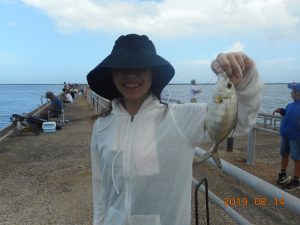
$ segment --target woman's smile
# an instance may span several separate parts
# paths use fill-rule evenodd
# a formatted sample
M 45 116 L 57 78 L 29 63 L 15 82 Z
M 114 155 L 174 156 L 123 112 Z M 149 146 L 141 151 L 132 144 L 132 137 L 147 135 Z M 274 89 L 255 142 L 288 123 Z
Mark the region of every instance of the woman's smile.
M 123 87 L 131 89 L 134 88 L 136 88 L 142 85 L 142 82 L 124 82 L 122 85 Z
M 152 82 L 152 73 L 150 69 L 142 68 L 140 69 L 116 69 L 112 71 L 112 74 L 115 85 L 118 90 L 123 96 L 126 100 L 132 100 L 137 101 L 135 100 L 143 99 L 144 100 L 146 96 L 150 93 L 150 90 Z

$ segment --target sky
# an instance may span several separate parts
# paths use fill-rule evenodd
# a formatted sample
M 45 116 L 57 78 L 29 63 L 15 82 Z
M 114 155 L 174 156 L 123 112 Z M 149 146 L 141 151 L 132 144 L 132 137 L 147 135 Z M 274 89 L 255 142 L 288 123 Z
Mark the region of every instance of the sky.
M 170 83 L 189 83 L 191 79 L 195 79 L 198 83 L 210 83 L 215 81 L 215 76 L 211 70 L 210 63 L 220 52 L 243 51 L 254 60 L 263 81 L 267 83 L 277 83 L 300 82 L 300 0 L 294 0 L 123 0 L 0 0 L 0 84 L 60 84 L 64 82 L 79 83 L 86 83 L 86 74 L 99 64 L 111 51 L 115 41 L 120 35 L 134 33 L 147 35 L 154 42 L 158 54 L 166 59 L 174 66 L 176 73 Z

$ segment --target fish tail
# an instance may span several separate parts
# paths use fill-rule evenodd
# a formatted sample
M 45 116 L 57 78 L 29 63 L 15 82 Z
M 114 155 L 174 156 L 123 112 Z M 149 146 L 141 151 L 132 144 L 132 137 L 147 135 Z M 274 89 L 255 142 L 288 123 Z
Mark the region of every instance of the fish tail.
M 216 145 L 213 145 L 211 148 L 200 157 L 199 158 L 197 161 L 199 163 L 200 163 L 207 160 L 208 159 L 214 154 L 215 151 L 216 153 Z
M 210 151 L 209 151 L 205 153 L 199 158 L 198 157 L 197 163 L 200 163 L 207 160 L 208 159 L 212 156 Z
M 205 161 L 211 157 L 212 157 L 214 161 L 219 168 L 221 168 L 221 161 L 219 155 L 217 151 L 218 145 L 216 145 L 214 144 L 211 149 L 202 155 L 197 161 L 197 163 L 201 163 L 201 162 Z
M 217 166 L 221 169 L 221 162 L 218 152 L 214 152 L 213 154 L 212 152 L 212 157 Z

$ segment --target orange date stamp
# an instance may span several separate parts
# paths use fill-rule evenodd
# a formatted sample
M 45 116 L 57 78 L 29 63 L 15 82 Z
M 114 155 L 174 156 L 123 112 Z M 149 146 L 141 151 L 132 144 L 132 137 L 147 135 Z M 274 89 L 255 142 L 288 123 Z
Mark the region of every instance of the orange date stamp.
M 278 198 L 276 197 L 272 199 L 271 198 L 261 197 L 255 197 L 254 199 L 250 199 L 247 197 L 233 197 L 229 198 L 224 198 L 224 205 L 227 206 L 235 207 L 238 206 L 247 206 L 251 204 L 252 205 L 260 207 L 273 205 L 274 206 L 284 206 L 285 203 L 284 198 Z

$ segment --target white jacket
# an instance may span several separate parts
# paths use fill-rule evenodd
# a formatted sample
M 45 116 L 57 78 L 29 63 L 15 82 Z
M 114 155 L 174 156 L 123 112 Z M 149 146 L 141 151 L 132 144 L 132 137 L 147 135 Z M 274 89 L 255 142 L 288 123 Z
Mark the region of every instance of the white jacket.
M 189 225 L 191 218 L 191 200 L 192 166 L 193 153 L 194 147 L 209 141 L 204 128 L 204 122 L 207 105 L 194 103 L 186 104 L 169 104 L 167 109 L 155 96 L 150 95 L 144 102 L 136 115 L 132 118 L 117 99 L 112 101 L 113 110 L 110 115 L 98 119 L 94 125 L 91 146 L 94 212 L 94 225 Z M 263 84 L 259 79 L 257 71 L 254 67 L 246 76 L 244 82 L 237 88 L 239 112 L 239 118 L 236 133 L 245 133 L 255 124 L 260 102 Z

